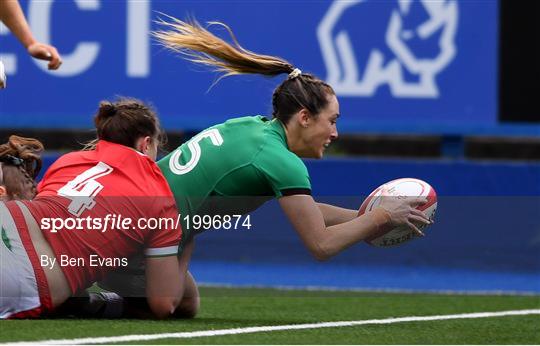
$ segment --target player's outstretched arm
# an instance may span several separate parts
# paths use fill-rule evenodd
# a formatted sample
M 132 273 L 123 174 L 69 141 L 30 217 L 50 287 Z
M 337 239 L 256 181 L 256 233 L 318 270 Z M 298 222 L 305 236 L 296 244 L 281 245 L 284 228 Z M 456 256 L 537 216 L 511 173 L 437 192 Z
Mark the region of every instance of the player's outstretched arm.
M 177 256 L 172 255 L 164 257 L 147 257 L 146 262 L 146 293 L 149 306 L 155 317 L 162 319 L 172 316 L 180 302 L 182 294 L 181 278 L 179 274 L 180 270 L 179 262 Z
M 49 61 L 48 68 L 55 71 L 62 63 L 60 55 L 55 47 L 37 41 L 33 35 L 18 1 L 16 0 L 0 0 L 0 19 L 18 39 L 32 57 L 43 60 Z
M 382 209 L 378 209 L 364 215 L 367 217 L 358 217 L 350 221 L 327 227 L 325 223 L 324 215 L 312 197 L 308 195 L 293 195 L 283 197 L 279 199 L 279 203 L 303 242 L 315 259 L 321 261 L 325 261 L 343 250 L 360 241 L 368 237 L 379 230 L 379 227 L 386 227 L 390 225 L 391 221 L 388 213 Z
M 328 259 L 354 244 L 367 238 L 371 235 L 402 225 L 410 226 L 412 220 L 430 225 L 429 219 L 419 217 L 414 208 L 420 202 L 416 199 L 401 199 L 394 198 L 385 204 L 387 209 L 380 207 L 346 222 L 327 227 L 325 223 L 325 219 L 321 210 L 310 195 L 293 195 L 280 198 L 279 203 L 305 245 L 313 256 L 318 260 L 323 261 Z
M 328 204 L 322 203 L 316 203 L 323 215 L 326 227 L 350 221 L 359 215 L 357 210 L 348 209 Z

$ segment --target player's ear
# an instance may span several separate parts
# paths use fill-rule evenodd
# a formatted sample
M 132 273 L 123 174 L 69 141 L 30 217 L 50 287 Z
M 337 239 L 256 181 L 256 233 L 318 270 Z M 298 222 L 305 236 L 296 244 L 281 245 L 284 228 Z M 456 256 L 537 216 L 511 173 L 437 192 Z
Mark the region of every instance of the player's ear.
M 150 147 L 151 142 L 152 144 L 152 139 L 150 136 L 146 136 L 144 137 L 140 137 L 137 141 L 135 149 L 146 155 L 147 154 Z
M 0 199 L 7 197 L 7 191 L 5 186 L 1 185 L 0 186 Z
M 303 108 L 298 112 L 298 121 L 300 126 L 304 128 L 308 127 L 310 123 L 311 119 L 311 115 L 309 111 L 307 109 Z

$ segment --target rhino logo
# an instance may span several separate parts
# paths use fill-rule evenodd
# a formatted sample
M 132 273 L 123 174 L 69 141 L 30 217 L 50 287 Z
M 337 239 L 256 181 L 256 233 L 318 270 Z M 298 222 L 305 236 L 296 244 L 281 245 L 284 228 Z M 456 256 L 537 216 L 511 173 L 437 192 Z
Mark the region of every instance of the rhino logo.
M 399 98 L 436 98 L 440 96 L 435 77 L 448 66 L 456 55 L 455 39 L 458 19 L 458 6 L 456 0 L 406 0 L 384 1 L 354 0 L 347 1 L 335 0 L 332 4 L 317 28 L 317 34 L 327 71 L 327 82 L 332 85 L 338 95 L 369 97 L 374 95 L 380 86 L 387 85 L 392 95 Z

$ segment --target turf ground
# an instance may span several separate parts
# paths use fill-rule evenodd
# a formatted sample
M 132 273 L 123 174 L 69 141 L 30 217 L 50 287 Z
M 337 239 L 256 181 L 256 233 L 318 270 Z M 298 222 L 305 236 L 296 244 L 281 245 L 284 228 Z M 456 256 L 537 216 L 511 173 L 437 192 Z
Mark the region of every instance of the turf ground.
M 432 316 L 528 309 L 540 309 L 540 296 L 437 295 L 433 294 L 378 293 L 333 291 L 314 291 L 202 287 L 201 292 L 202 298 L 200 315 L 193 320 L 155 321 L 127 320 L 79 320 L 75 319 L 6 321 L 0 321 L 0 342 L 37 341 L 84 338 L 113 336 L 203 331 L 262 326 L 276 326 L 337 321 L 357 321 L 416 316 Z M 265 331 L 249 333 L 242 329 L 235 335 L 217 335 L 197 337 L 192 334 L 184 334 L 182 338 L 161 338 L 147 341 L 139 339 L 121 343 L 182 344 L 540 344 L 540 316 L 537 312 L 531 315 L 402 322 L 382 324 L 367 324 L 340 327 L 332 326 L 295 330 Z M 98 343 L 99 339 L 91 339 L 89 343 Z M 115 339 L 109 339 L 106 343 L 114 343 Z

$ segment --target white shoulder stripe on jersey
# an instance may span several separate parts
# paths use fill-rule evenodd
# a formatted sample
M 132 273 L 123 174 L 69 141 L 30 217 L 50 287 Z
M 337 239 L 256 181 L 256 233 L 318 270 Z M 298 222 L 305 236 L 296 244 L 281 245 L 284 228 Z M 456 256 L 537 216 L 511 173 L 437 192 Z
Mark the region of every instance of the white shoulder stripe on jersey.
M 175 244 L 175 246 L 164 247 L 160 248 L 149 248 L 145 249 L 145 256 L 150 257 L 162 256 L 175 255 L 178 253 L 179 246 Z

